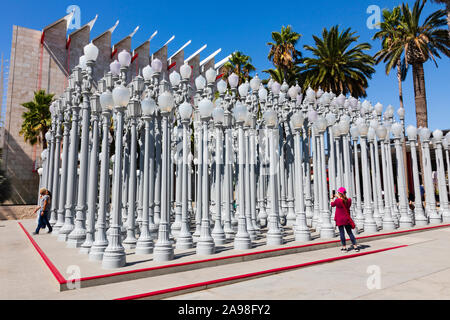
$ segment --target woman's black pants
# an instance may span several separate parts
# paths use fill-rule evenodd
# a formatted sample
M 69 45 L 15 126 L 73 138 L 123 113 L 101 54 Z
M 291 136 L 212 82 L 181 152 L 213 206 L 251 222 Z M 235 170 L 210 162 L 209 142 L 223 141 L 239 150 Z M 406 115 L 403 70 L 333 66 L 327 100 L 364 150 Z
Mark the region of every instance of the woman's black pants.
M 351 241 L 353 245 L 356 245 L 356 240 L 352 232 L 351 226 L 350 225 L 347 225 L 343 226 L 338 226 L 340 235 L 341 242 L 344 247 L 346 243 L 345 236 L 344 228 L 349 236 Z

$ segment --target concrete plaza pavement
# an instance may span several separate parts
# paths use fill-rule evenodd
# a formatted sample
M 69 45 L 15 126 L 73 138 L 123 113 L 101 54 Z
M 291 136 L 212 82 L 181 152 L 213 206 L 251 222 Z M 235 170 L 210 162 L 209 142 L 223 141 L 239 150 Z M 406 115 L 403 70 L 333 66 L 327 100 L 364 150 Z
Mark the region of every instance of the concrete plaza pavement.
M 220 287 L 172 297 L 172 299 L 364 299 L 450 299 L 450 252 L 448 248 L 450 241 L 450 228 L 439 228 L 434 230 L 371 241 L 367 243 L 361 252 L 401 245 L 409 245 L 406 247 L 304 268 Z M 0 221 L 0 233 L 2 237 L 0 244 L 0 299 L 111 299 L 203 281 L 312 261 L 349 254 L 343 253 L 336 247 L 225 265 L 164 275 L 61 292 L 57 289 L 54 278 L 18 225 L 17 221 Z M 381 289 L 368 289 L 367 280 L 372 275 L 366 272 L 369 266 L 379 266 L 381 283 Z M 47 237 L 56 243 L 56 239 L 44 233 L 38 237 Z M 26 221 L 27 226 L 33 222 Z

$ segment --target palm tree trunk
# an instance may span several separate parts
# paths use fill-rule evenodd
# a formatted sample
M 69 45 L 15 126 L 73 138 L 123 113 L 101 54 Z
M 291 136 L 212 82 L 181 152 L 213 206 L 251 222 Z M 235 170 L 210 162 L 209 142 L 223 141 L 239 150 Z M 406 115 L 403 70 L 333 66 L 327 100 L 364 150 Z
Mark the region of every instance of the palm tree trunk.
M 42 140 L 43 150 L 46 149 L 47 149 L 47 141 L 45 137 L 45 135 L 47 131 L 48 130 L 43 131 L 45 130 L 41 131 L 42 138 L 41 138 Z
M 417 127 L 428 127 L 427 114 L 427 108 L 426 95 L 424 74 L 423 63 L 417 63 L 412 65 L 413 73 L 413 79 L 415 100 L 416 112 L 416 121 Z
M 403 102 L 403 94 L 402 85 L 401 68 L 401 62 L 402 61 L 398 60 L 397 65 L 397 76 L 398 80 L 399 94 L 400 108 L 402 108 L 404 107 Z
M 446 6 L 447 16 L 447 21 L 449 32 L 450 35 L 450 1 L 449 4 L 448 2 Z
M 402 81 L 401 67 L 401 63 L 400 58 L 397 62 L 397 76 L 398 80 L 399 94 L 400 108 L 404 108 L 403 100 Z M 404 138 L 402 142 L 402 147 L 404 162 L 405 164 L 404 169 L 404 173 L 407 180 L 409 176 L 408 174 L 407 167 L 406 162 L 407 164 L 406 144 L 406 139 Z M 409 195 L 409 183 L 406 183 L 407 194 L 408 193 Z

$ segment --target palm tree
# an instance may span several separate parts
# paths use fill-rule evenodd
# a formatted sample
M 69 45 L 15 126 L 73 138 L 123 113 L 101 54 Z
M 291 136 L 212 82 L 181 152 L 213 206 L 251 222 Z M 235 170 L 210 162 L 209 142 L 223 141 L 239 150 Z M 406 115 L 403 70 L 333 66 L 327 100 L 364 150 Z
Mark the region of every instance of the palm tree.
M 407 4 L 402 4 L 401 10 L 402 18 L 390 45 L 392 54 L 387 55 L 384 61 L 391 64 L 396 63 L 390 60 L 397 60 L 395 52 L 403 51 L 405 62 L 405 66 L 412 65 L 414 90 L 416 111 L 416 118 L 417 126 L 428 127 L 427 112 L 427 108 L 425 84 L 423 64 L 431 58 L 437 66 L 436 57 L 440 59 L 440 52 L 450 58 L 450 37 L 448 31 L 439 27 L 446 26 L 446 12 L 443 10 L 439 10 L 429 15 L 421 25 L 419 20 L 426 0 L 416 0 L 412 12 Z
M 268 42 L 267 44 L 272 47 L 269 52 L 268 59 L 273 62 L 276 68 L 280 70 L 283 75 L 283 79 L 289 79 L 289 74 L 300 61 L 301 57 L 301 53 L 295 47 L 297 43 L 301 36 L 301 34 L 293 31 L 291 26 L 289 25 L 286 27 L 282 26 L 281 32 L 272 32 L 272 38 L 274 42 Z M 290 86 L 294 84 L 287 81 Z
M 447 19 L 447 23 L 449 31 L 450 33 L 450 0 L 432 0 L 432 1 L 437 3 L 444 4 L 446 5 Z
M 276 81 L 281 84 L 283 81 L 287 81 L 285 82 L 290 85 L 294 85 L 297 83 L 300 85 L 302 85 L 304 81 L 302 76 L 300 72 L 301 70 L 300 66 L 294 65 L 292 69 L 287 70 L 286 79 L 283 72 L 281 68 L 278 67 L 264 70 L 261 72 L 268 73 L 273 80 Z M 264 81 L 265 82 L 269 80 Z
M 229 75 L 233 72 L 239 76 L 239 84 L 243 83 L 250 78 L 250 73 L 256 69 L 251 63 L 251 57 L 246 55 L 239 51 L 235 51 L 237 52 L 233 52 L 228 62 L 223 65 L 224 74 L 224 78 L 227 79 Z
M 42 142 L 44 150 L 47 146 L 47 143 L 45 139 L 45 134 L 49 129 L 51 125 L 51 116 L 49 108 L 50 104 L 52 101 L 54 94 L 46 94 L 45 90 L 40 90 L 34 93 L 34 100 L 22 104 L 27 110 L 22 114 L 23 122 L 19 134 L 24 136 L 24 140 L 32 145 Z
M 403 97 L 402 82 L 406 78 L 407 70 L 405 62 L 402 56 L 403 50 L 401 49 L 393 50 L 392 44 L 395 43 L 395 37 L 400 24 L 400 19 L 402 18 L 400 5 L 391 11 L 384 9 L 382 13 L 383 15 L 383 22 L 379 23 L 380 30 L 374 35 L 372 39 L 380 39 L 382 42 L 382 49 L 376 53 L 374 57 L 376 60 L 376 64 L 378 64 L 382 61 L 384 62 L 388 61 L 385 72 L 388 76 L 393 67 L 397 69 L 397 77 L 399 89 L 399 93 L 400 107 L 403 107 Z
M 327 91 L 331 90 L 337 94 L 345 94 L 349 93 L 355 97 L 365 97 L 369 79 L 375 71 L 373 66 L 375 62 L 372 56 L 363 52 L 369 50 L 372 46 L 367 43 L 360 43 L 351 48 L 349 47 L 360 38 L 349 28 L 339 33 L 338 26 L 334 26 L 328 31 L 325 27 L 322 32 L 322 39 L 313 36 L 316 47 L 305 45 L 304 48 L 312 53 L 314 57 L 303 59 L 304 66 L 302 68 L 305 79 L 304 87 L 309 86 L 316 90 L 320 87 Z

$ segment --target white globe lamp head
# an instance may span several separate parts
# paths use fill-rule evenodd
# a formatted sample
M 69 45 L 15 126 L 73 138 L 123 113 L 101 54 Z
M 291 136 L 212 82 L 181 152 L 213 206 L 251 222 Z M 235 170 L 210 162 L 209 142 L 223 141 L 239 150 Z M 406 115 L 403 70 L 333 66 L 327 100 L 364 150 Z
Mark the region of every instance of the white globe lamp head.
M 168 113 L 171 112 L 174 105 L 174 98 L 170 92 L 166 91 L 164 91 L 158 98 L 158 104 L 160 111 L 164 113 Z
M 152 66 L 153 71 L 158 73 L 161 72 L 162 68 L 162 64 L 161 60 L 157 59 L 159 58 L 154 58 L 156 59 L 153 59 L 151 63 L 151 68 Z
M 184 63 L 180 68 L 180 73 L 183 79 L 189 79 L 191 75 L 192 71 L 191 67 L 186 63 Z
M 214 83 L 216 79 L 216 72 L 213 68 L 209 68 L 205 73 L 206 79 L 208 84 Z
M 83 50 L 85 58 L 86 56 L 86 61 L 96 61 L 96 58 L 97 60 L 99 49 L 91 42 L 85 46 L 84 46 Z
M 126 107 L 127 106 L 130 99 L 130 90 L 121 84 L 120 85 L 114 88 L 112 94 L 115 107 L 116 106 Z
M 142 113 L 144 116 L 148 116 L 153 115 L 157 108 L 156 102 L 151 98 L 146 98 L 141 101 L 141 105 Z
M 129 52 L 125 50 L 122 50 L 118 55 L 118 60 L 122 68 L 123 67 L 129 67 L 129 66 L 131 62 L 131 56 Z
M 185 101 L 179 106 L 178 110 L 182 121 L 186 121 L 190 119 L 192 114 L 193 109 L 190 103 L 189 103 Z
M 231 88 L 236 88 L 238 84 L 239 80 L 238 74 L 237 76 L 235 73 L 232 73 L 228 78 L 228 82 Z

